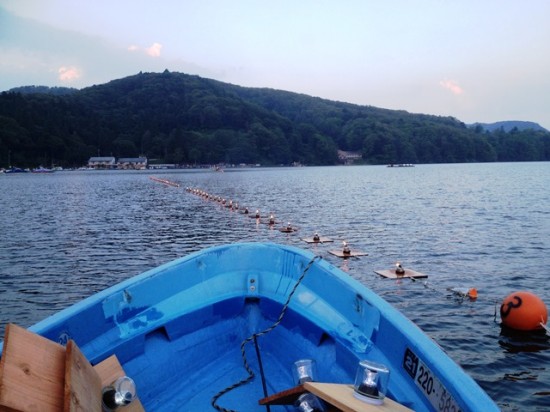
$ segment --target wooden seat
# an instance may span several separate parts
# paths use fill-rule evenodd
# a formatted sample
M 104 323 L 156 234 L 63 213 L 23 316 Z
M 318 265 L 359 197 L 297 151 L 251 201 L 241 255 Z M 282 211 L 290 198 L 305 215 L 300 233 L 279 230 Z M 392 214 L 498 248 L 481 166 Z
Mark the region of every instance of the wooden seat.
M 101 386 L 104 387 L 109 385 L 113 382 L 118 378 L 126 375 L 116 356 L 117 355 L 113 355 L 93 367 L 98 374 L 101 380 Z M 121 409 L 125 412 L 144 412 L 144 409 L 139 399 L 140 398 L 136 399 L 130 404 Z
M 69 341 L 66 348 L 45 338 L 13 324 L 8 324 L 6 328 L 3 351 L 0 361 L 0 411 L 15 411 L 68 412 L 101 410 L 102 387 L 109 385 L 117 378 L 126 374 L 114 355 L 94 367 L 87 360 L 73 340 Z M 129 412 L 139 412 L 145 410 L 137 399 L 123 409 Z
M 65 347 L 30 332 L 25 329 L 13 324 L 6 325 L 3 351 L 0 363 L 0 410 L 58 412 L 63 410 L 65 365 Z
M 102 399 L 102 389 L 101 378 L 79 349 L 73 340 L 69 340 L 66 349 L 65 366 L 63 410 L 73 412 L 80 411 L 84 412 L 89 410 L 94 405 L 101 405 Z
M 354 390 L 352 385 L 344 384 L 323 383 L 313 382 L 307 382 L 293 388 L 279 392 L 271 396 L 264 398 L 259 401 L 260 405 L 292 405 L 302 393 L 309 392 L 324 400 L 327 405 L 327 412 L 336 412 L 340 411 L 349 412 L 410 412 L 410 409 L 386 397 L 382 405 L 376 405 L 367 403 L 354 397 Z
M 412 410 L 386 397 L 381 405 L 370 404 L 358 399 L 353 395 L 354 389 L 352 385 L 344 384 L 321 383 L 315 382 L 306 382 L 303 387 L 308 391 L 316 395 L 329 404 L 334 406 L 340 410 L 346 412 L 404 412 Z

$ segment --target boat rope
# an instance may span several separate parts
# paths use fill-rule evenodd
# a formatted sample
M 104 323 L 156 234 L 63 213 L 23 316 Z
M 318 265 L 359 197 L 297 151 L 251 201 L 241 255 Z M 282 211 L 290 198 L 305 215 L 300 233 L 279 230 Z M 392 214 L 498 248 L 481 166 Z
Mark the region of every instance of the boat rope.
M 550 336 L 550 329 L 544 322 L 544 320 L 541 316 L 541 319 L 540 326 L 545 330 L 547 335 Z
M 283 306 L 278 318 L 273 324 L 265 329 L 250 336 L 241 342 L 240 349 L 244 367 L 248 374 L 247 377 L 231 385 L 214 395 L 211 401 L 211 405 L 217 410 L 223 412 L 237 412 L 236 410 L 228 409 L 222 407 L 217 404 L 217 400 L 226 393 L 251 381 L 255 376 L 255 375 L 248 362 L 245 351 L 246 344 L 253 341 L 258 337 L 265 335 L 275 329 L 282 321 L 292 298 L 298 287 L 300 285 L 308 271 L 312 266 L 315 261 L 322 257 L 316 254 L 309 262 L 306 266 L 290 292 L 284 305 Z

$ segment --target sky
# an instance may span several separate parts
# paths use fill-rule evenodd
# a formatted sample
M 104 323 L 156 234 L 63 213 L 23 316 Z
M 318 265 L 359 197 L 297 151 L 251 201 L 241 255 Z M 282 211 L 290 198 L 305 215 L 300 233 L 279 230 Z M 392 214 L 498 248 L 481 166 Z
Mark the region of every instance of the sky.
M 81 88 L 144 72 L 182 72 L 247 87 L 265 87 L 290 91 L 345 102 L 456 118 L 466 123 L 512 120 L 534 121 L 550 131 L 550 0 L 536 0 L 223 0 L 0 0 L 0 91 L 24 85 L 63 86 Z

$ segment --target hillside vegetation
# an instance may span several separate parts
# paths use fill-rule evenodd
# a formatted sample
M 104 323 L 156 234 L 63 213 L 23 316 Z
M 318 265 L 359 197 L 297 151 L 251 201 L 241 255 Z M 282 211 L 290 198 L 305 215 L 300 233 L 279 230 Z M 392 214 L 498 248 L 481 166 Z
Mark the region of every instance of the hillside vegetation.
M 7 167 L 9 158 L 12 165 L 23 167 L 54 164 L 66 167 L 84 165 L 90 156 L 136 157 L 141 154 L 162 163 L 192 164 L 241 163 L 260 163 L 264 165 L 287 165 L 296 162 L 309 165 L 329 165 L 338 163 L 337 149 L 362 152 L 364 164 L 517 161 L 533 161 L 550 160 L 550 133 L 544 130 L 520 129 L 486 131 L 480 124 L 472 128 L 453 118 L 411 113 L 332 101 L 300 94 L 269 89 L 245 88 L 195 76 L 165 71 L 161 73 L 143 73 L 80 90 L 55 88 L 53 93 L 42 87 L 31 86 L 0 94 L 0 167 Z

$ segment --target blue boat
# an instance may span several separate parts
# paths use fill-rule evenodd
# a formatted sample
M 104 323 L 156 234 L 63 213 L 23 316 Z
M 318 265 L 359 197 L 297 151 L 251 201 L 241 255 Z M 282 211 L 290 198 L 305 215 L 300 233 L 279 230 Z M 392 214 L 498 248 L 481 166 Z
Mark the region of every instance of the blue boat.
M 56 342 L 65 343 L 72 338 L 91 364 L 96 364 L 115 354 L 127 375 L 134 380 L 140 401 L 147 411 L 212 411 L 216 410 L 265 411 L 267 403 L 271 411 L 295 411 L 296 394 L 309 393 L 304 388 L 296 390 L 296 361 L 313 360 L 316 367 L 314 381 L 353 389 L 360 362 L 367 360 L 386 367 L 389 372 L 385 401 L 394 402 L 416 411 L 499 411 L 498 407 L 470 376 L 448 357 L 438 345 L 393 307 L 372 291 L 330 263 L 309 251 L 290 246 L 267 243 L 236 243 L 205 249 L 143 273 L 92 296 L 32 326 L 30 330 Z M 280 395 L 291 392 L 295 395 L 287 397 Z
M 10 167 L 10 168 L 5 170 L 4 173 L 8 174 L 23 173 L 27 173 L 28 171 L 24 169 L 16 167 Z

